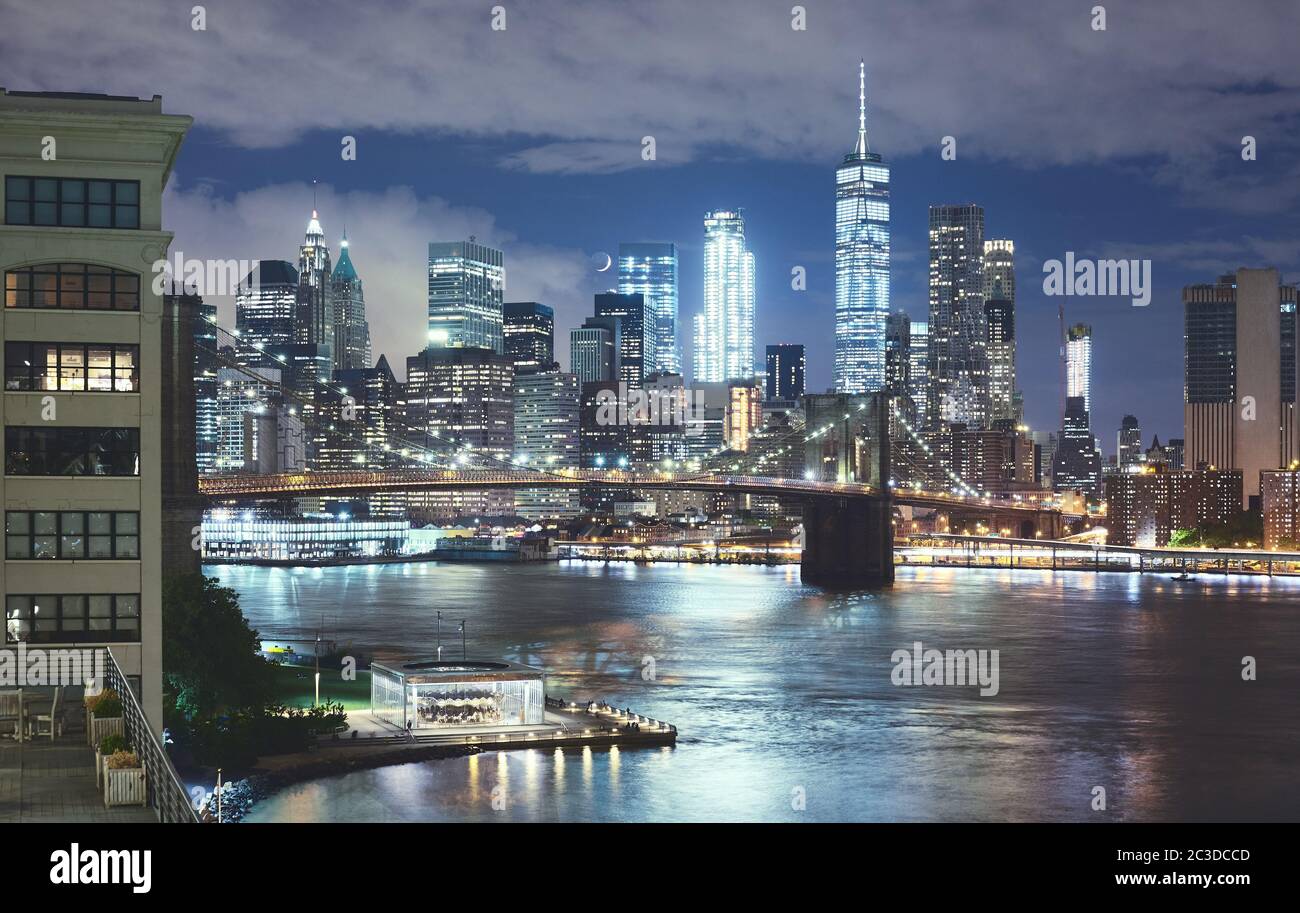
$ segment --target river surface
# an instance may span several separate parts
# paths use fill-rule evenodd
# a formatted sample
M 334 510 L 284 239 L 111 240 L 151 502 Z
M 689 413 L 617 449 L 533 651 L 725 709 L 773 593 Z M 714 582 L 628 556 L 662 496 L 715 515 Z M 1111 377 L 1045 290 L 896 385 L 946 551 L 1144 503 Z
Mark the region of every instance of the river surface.
M 679 726 L 676 748 L 499 752 L 350 773 L 293 786 L 258 803 L 250 821 L 932 821 L 1297 820 L 1300 811 L 1300 581 L 1241 577 L 1175 581 L 1166 576 L 1033 571 L 900 568 L 897 584 L 888 592 L 834 595 L 800 584 L 797 568 L 575 563 L 529 565 L 414 564 L 305 569 L 215 567 L 207 569 L 239 592 L 244 613 L 264 637 L 310 636 L 321 621 L 338 642 L 381 657 L 433 654 L 437 610 L 443 610 L 443 643 L 459 651 L 458 620 L 467 619 L 470 658 L 510 658 L 546 668 L 548 694 L 575 700 L 603 699 Z M 920 641 L 926 649 L 998 650 L 998 694 L 981 696 L 978 685 L 894 685 L 892 653 Z M 1257 680 L 1243 681 L 1243 658 L 1254 657 Z

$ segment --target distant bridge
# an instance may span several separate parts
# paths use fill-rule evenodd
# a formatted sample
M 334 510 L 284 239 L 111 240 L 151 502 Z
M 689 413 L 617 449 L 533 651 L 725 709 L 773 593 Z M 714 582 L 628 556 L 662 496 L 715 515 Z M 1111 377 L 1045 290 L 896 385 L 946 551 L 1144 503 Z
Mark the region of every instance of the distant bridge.
M 200 476 L 199 493 L 213 500 L 249 500 L 340 495 L 360 496 L 388 491 L 435 491 L 593 487 L 623 489 L 667 490 L 774 496 L 800 500 L 804 506 L 804 546 L 801 577 L 807 582 L 831 585 L 863 586 L 893 581 L 893 505 L 940 510 L 952 522 L 1015 523 L 1016 535 L 1058 537 L 1063 522 L 1060 512 L 1033 503 L 902 489 L 891 492 L 863 483 L 716 473 L 590 469 L 539 470 L 525 469 L 393 469 L 389 470 Z

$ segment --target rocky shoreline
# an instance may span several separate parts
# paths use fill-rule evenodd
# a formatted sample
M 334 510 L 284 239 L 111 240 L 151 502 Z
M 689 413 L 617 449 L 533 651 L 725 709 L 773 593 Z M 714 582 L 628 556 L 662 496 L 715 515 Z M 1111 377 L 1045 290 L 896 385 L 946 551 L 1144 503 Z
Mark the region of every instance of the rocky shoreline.
M 229 781 L 223 785 L 222 804 L 222 823 L 238 823 L 250 812 L 257 802 L 286 787 L 302 782 L 364 770 L 399 764 L 462 757 L 480 752 L 479 746 L 406 744 L 397 746 L 369 747 L 336 745 L 298 754 L 266 757 L 259 760 L 258 768 L 243 778 Z M 217 801 L 214 793 L 208 797 L 207 808 L 213 823 L 217 821 Z

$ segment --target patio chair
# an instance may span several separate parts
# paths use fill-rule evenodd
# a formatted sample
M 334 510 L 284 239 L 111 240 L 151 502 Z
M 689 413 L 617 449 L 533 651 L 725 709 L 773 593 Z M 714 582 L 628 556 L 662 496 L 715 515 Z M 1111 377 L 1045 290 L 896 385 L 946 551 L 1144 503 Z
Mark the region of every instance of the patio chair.
M 48 735 L 52 742 L 56 737 L 62 735 L 64 710 L 61 706 L 61 697 L 64 689 L 61 685 L 55 688 L 52 703 L 49 712 L 33 714 L 29 718 L 32 734 L 34 736 Z M 42 729 L 43 724 L 47 729 Z
M 13 726 L 12 738 L 21 739 L 22 711 L 22 690 L 8 690 L 0 692 L 0 727 L 11 722 Z

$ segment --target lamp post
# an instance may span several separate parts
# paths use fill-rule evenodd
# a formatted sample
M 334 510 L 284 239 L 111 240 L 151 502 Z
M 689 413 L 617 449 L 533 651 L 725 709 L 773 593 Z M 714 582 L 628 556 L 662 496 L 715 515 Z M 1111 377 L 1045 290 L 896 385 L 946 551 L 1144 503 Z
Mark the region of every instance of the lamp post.
M 437 615 L 437 659 L 441 661 L 441 617 L 442 613 L 438 610 Z

